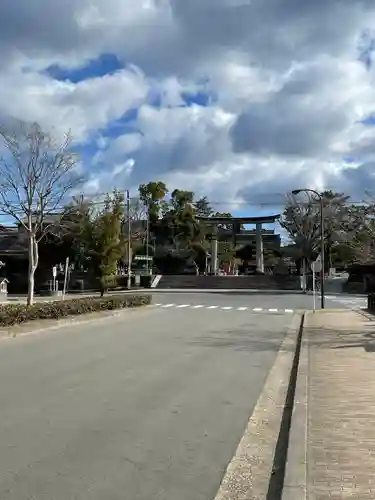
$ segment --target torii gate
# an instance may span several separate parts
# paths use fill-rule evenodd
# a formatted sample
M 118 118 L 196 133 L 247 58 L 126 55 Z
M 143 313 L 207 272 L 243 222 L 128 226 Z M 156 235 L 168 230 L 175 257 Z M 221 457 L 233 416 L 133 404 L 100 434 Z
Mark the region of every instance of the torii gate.
M 241 226 L 245 224 L 254 224 L 256 227 L 256 268 L 258 273 L 263 274 L 264 272 L 264 256 L 263 249 L 262 226 L 264 224 L 268 224 L 273 223 L 280 218 L 280 214 L 275 214 L 275 215 L 256 217 L 197 217 L 197 219 L 213 226 L 211 249 L 211 270 L 212 274 L 217 275 L 218 271 L 218 224 L 225 224 L 232 225 L 232 235 L 234 242 L 237 235 L 241 234 Z

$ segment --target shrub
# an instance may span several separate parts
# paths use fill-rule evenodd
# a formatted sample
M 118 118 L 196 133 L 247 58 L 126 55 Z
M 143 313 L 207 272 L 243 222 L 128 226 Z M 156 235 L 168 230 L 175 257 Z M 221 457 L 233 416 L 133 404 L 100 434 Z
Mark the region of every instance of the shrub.
M 117 295 L 101 297 L 87 297 L 60 301 L 38 302 L 30 306 L 23 304 L 9 304 L 0 306 L 0 326 L 10 326 L 33 320 L 52 319 L 56 319 L 93 312 L 138 307 L 151 304 L 151 295 L 132 295 L 124 294 L 122 295 Z

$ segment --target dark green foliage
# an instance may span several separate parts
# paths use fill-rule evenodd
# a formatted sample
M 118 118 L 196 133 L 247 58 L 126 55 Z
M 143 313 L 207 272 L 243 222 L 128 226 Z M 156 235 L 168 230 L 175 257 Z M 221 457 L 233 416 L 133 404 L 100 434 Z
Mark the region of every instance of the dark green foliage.
M 150 295 L 135 295 L 123 294 L 103 297 L 89 297 L 60 301 L 41 302 L 28 306 L 24 304 L 9 304 L 0 306 L 0 326 L 11 326 L 33 320 L 52 319 L 58 319 L 70 316 L 80 315 L 92 312 L 138 307 L 150 304 L 152 299 Z

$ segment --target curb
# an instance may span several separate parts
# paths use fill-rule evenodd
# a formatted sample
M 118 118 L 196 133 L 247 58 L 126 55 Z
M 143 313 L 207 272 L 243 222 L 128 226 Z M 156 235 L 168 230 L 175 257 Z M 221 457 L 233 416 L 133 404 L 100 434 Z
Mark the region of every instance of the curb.
M 347 308 L 327 308 L 323 309 L 317 309 L 314 311 L 313 309 L 309 309 L 307 310 L 308 314 L 323 314 L 334 313 L 351 311 L 353 309 Z
M 280 478 L 284 478 L 284 468 L 281 461 L 286 461 L 285 453 L 289 434 L 289 423 L 286 416 L 291 413 L 290 404 L 291 388 L 294 389 L 295 375 L 297 370 L 304 314 L 294 314 L 291 324 L 282 343 L 246 429 L 235 454 L 228 466 L 219 489 L 214 500 L 243 500 L 247 499 L 272 500 L 281 499 L 280 495 L 274 496 L 275 487 L 279 488 Z
M 283 490 L 281 500 L 307 500 L 307 457 L 308 435 L 308 341 L 302 334 L 301 349 L 296 383 L 293 410 L 291 421 L 291 429 L 289 437 L 288 449 Z

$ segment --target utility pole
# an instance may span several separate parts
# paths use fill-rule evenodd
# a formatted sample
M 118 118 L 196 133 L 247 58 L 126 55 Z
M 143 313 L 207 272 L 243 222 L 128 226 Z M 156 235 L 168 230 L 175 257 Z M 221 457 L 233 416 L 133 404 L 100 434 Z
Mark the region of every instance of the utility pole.
M 126 190 L 126 203 L 127 207 L 126 211 L 127 215 L 127 243 L 128 263 L 128 267 L 127 288 L 130 289 L 131 287 L 131 223 L 130 202 L 130 195 L 129 190 Z
M 147 203 L 147 211 L 146 230 L 146 259 L 147 257 L 146 263 L 147 275 L 151 274 L 149 272 L 149 203 Z

